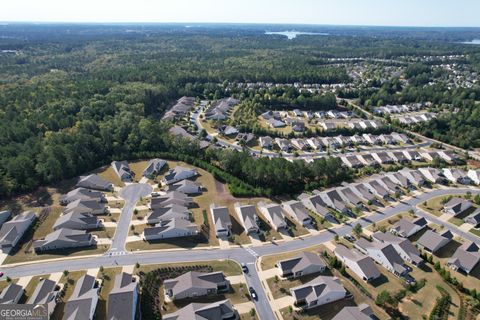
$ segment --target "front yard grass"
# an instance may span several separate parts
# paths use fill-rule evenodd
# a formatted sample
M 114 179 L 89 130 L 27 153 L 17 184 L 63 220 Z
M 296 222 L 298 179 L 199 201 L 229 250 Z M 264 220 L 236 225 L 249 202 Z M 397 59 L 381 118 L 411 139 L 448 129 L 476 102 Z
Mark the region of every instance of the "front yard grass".
M 156 269 L 170 267 L 170 268 L 185 267 L 202 265 L 206 265 L 212 268 L 212 272 L 222 271 L 226 277 L 230 276 L 241 275 L 242 273 L 241 267 L 235 262 L 231 260 L 213 260 L 209 261 L 187 262 L 173 263 L 159 264 L 155 264 L 141 265 L 137 268 L 135 268 L 135 273 L 143 272 L 147 273 Z
M 63 275 L 62 276 L 59 282 L 63 284 L 64 288 L 63 289 L 63 296 L 58 302 L 54 312 L 51 317 L 52 320 L 62 320 L 63 316 L 65 305 L 68 300 L 72 294 L 76 283 L 82 276 L 86 274 L 86 271 L 72 271 L 67 276 Z
M 102 273 L 100 270 L 96 278 L 103 279 L 96 311 L 96 319 L 107 319 L 107 308 L 108 296 L 113 288 L 115 283 L 115 279 L 116 275 L 122 273 L 122 267 L 118 267 L 114 268 L 105 268 Z
M 262 270 L 267 270 L 273 268 L 274 268 L 278 261 L 292 258 L 296 256 L 302 252 L 311 252 L 316 253 L 320 255 L 321 254 L 325 251 L 326 247 L 323 245 L 317 245 L 319 246 L 315 246 L 307 248 L 294 251 L 285 252 L 285 253 L 271 255 L 263 256 L 261 257 L 261 261 L 260 265 Z

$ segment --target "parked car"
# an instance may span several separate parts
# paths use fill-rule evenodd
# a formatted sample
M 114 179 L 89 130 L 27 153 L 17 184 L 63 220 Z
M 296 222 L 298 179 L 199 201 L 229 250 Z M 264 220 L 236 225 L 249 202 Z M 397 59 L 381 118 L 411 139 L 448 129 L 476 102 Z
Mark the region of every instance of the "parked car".
M 241 266 L 244 273 L 248 273 L 249 271 L 249 270 L 246 264 L 244 263 L 242 263 Z
M 258 299 L 258 297 L 254 288 L 253 287 L 249 287 L 249 291 L 251 296 L 253 300 L 257 301 Z
M 344 239 L 346 239 L 348 241 L 353 243 L 356 240 L 355 237 L 350 234 L 346 234 L 345 236 L 344 234 Z

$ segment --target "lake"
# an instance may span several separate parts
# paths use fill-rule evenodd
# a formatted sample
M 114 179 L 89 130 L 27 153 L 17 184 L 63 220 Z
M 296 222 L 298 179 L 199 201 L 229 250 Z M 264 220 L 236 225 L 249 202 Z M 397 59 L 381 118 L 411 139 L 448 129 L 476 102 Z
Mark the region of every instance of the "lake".
M 265 34 L 268 35 L 280 35 L 285 36 L 290 40 L 295 38 L 300 35 L 320 35 L 325 36 L 329 34 L 327 33 L 318 33 L 308 32 L 290 31 L 272 32 L 266 31 Z

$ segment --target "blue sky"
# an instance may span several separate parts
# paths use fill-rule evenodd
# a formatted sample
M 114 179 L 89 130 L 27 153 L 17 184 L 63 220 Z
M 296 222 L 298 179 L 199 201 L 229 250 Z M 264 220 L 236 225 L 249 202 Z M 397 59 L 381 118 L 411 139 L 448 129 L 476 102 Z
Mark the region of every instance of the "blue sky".
M 401 26 L 473 26 L 480 27 L 480 0 L 327 0 L 179 0 L 15 0 L 1 0 L 0 11 L 0 21 L 63 22 L 220 22 L 243 23 L 284 23 L 307 24 L 376 25 Z

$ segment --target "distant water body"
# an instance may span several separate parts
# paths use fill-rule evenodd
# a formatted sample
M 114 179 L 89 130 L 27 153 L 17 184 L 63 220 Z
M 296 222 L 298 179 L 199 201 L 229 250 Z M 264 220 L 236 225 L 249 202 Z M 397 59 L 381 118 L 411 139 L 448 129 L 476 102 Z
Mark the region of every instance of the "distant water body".
M 480 45 L 480 39 L 474 39 L 470 41 L 461 42 L 461 43 L 466 44 Z
M 327 33 L 320 33 L 306 32 L 290 31 L 272 32 L 266 31 L 265 34 L 268 35 L 281 35 L 285 36 L 290 40 L 295 38 L 300 35 L 320 35 L 325 36 L 329 34 Z

